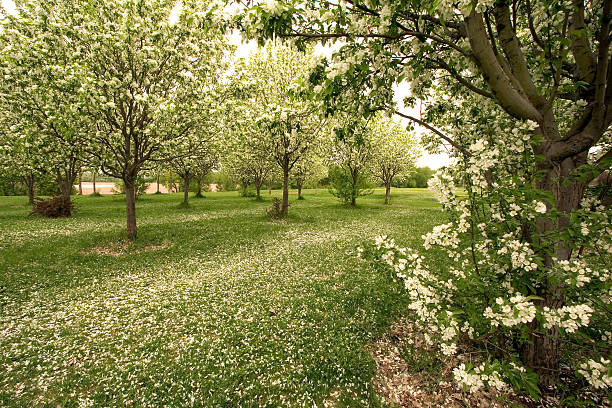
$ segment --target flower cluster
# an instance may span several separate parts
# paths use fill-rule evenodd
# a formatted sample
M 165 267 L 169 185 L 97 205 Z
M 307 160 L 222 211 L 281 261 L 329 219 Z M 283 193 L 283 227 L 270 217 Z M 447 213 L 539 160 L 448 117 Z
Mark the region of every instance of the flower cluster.
M 571 333 L 575 332 L 580 326 L 588 326 L 593 310 L 590 306 L 583 304 L 582 305 L 566 306 L 555 309 L 551 309 L 547 307 L 543 308 L 542 314 L 545 320 L 544 327 L 549 328 L 555 327 L 563 328 L 566 332 Z
M 531 322 L 536 317 L 536 308 L 531 301 L 519 293 L 514 296 L 510 297 L 508 301 L 500 297 L 496 299 L 495 312 L 492 307 L 487 307 L 482 315 L 490 319 L 493 326 L 497 326 L 501 325 L 509 327 Z
M 580 365 L 578 373 L 585 377 L 592 387 L 600 389 L 608 388 L 612 388 L 612 365 L 610 364 L 610 360 L 605 359 L 602 357 L 599 362 L 591 359 Z
M 466 390 L 470 392 L 475 392 L 486 387 L 491 387 L 500 390 L 507 388 L 507 384 L 503 381 L 500 373 L 488 365 L 483 364 L 472 368 L 464 363 L 462 363 L 453 370 L 453 376 L 455 381 Z

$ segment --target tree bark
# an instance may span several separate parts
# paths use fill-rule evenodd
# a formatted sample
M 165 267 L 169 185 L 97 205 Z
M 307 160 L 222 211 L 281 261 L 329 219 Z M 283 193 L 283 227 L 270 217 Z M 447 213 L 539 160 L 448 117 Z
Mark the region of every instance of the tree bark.
M 197 182 L 197 190 L 196 197 L 202 197 L 202 177 L 198 177 Z
M 134 241 L 137 237 L 136 211 L 135 210 L 135 192 L 134 179 L 127 178 L 123 180 L 125 185 L 126 201 L 127 232 L 129 240 Z
M 550 386 L 558 376 L 561 346 L 559 329 L 555 327 L 548 329 L 543 328 L 535 319 L 529 324 L 530 332 L 528 341 L 523 346 L 521 352 L 521 359 L 525 365 L 534 370 L 539 376 L 539 384 L 545 386 Z M 572 173 L 576 168 L 586 163 L 587 152 L 567 158 L 558 164 L 551 165 L 541 164 L 538 170 L 546 170 L 544 177 L 537 184 L 537 188 L 553 193 L 555 207 L 562 213 L 568 214 L 572 211 L 578 209 L 586 186 L 583 182 L 573 181 L 567 185 L 563 183 Z M 564 306 L 564 297 L 563 288 L 552 279 L 548 279 L 545 286 L 538 289 L 536 294 L 544 299 L 535 302 L 537 306 L 555 309 Z M 536 230 L 540 236 L 556 229 L 561 229 L 567 226 L 568 218 L 563 216 L 555 223 L 547 219 L 538 219 Z M 554 250 L 554 258 L 550 255 L 545 256 L 546 267 L 550 267 L 558 260 L 569 260 L 573 254 L 570 247 L 564 243 L 559 243 Z
M 98 168 L 94 169 L 92 178 L 93 188 L 93 194 L 97 193 L 96 192 L 96 181 L 97 169 Z
M 186 177 L 185 179 L 184 177 L 184 203 L 188 205 L 189 193 L 190 177 Z
M 358 171 L 356 170 L 351 170 L 352 187 L 352 191 L 350 205 L 353 207 L 357 206 L 356 205 L 357 189 Z
M 304 183 L 300 182 L 297 182 L 298 194 L 298 199 L 302 199 L 302 184 Z
M 28 196 L 28 201 L 29 205 L 33 205 L 34 203 L 34 179 L 33 175 L 29 175 L 24 177 L 24 183 L 26 184 Z
M 61 196 L 66 200 L 70 201 L 71 194 L 74 182 L 77 176 L 77 173 L 69 173 L 64 177 L 59 169 L 57 171 L 57 181 L 61 192 Z
M 83 173 L 81 170 L 79 173 L 79 195 L 83 195 L 82 177 Z
M 283 188 L 282 203 L 281 212 L 284 216 L 288 213 L 289 199 L 289 170 L 288 165 L 284 165 L 286 166 L 283 166 Z
M 261 187 L 261 183 L 257 183 L 255 184 L 256 190 L 256 195 L 257 199 L 261 199 L 261 193 L 260 195 Z
M 386 191 L 385 192 L 385 200 L 384 204 L 388 205 L 390 202 L 390 195 L 391 183 L 389 182 L 385 184 Z
M 156 181 L 157 185 L 157 189 L 156 193 L 160 193 L 160 176 L 161 175 L 157 174 Z

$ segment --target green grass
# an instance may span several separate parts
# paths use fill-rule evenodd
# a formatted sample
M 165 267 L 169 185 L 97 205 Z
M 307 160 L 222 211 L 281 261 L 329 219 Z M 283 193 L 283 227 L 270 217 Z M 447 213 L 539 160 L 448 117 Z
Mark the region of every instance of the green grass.
M 336 406 L 376 406 L 371 384 L 374 364 L 364 347 L 380 335 L 402 307 L 401 289 L 387 277 L 375 274 L 354 256 L 357 245 L 384 233 L 409 246 L 418 247 L 422 235 L 442 219 L 442 212 L 427 190 L 416 190 L 393 190 L 391 206 L 383 206 L 384 190 L 359 200 L 357 209 L 342 206 L 325 191 L 307 190 L 303 201 L 292 195 L 289 219 L 274 222 L 264 215 L 272 200 L 266 191 L 263 202 L 239 197 L 237 192 L 207 193 L 203 200 L 190 199 L 190 207 L 181 209 L 182 194 L 146 195 L 137 200 L 139 239 L 134 245 L 126 244 L 123 196 L 75 197 L 76 215 L 68 219 L 51 219 L 29 216 L 25 197 L 0 197 L 0 407 L 66 406 L 170 406 L 233 407 L 322 406 L 331 393 L 340 393 Z

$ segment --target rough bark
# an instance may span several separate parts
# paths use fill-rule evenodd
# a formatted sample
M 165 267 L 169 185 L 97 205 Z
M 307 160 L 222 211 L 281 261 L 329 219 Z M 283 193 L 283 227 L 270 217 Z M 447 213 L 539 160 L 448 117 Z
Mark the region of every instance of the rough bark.
M 585 183 L 578 181 L 564 183 L 576 169 L 586 163 L 587 152 L 582 153 L 565 159 L 559 163 L 542 163 L 537 167 L 545 174 L 537 183 L 536 188 L 553 193 L 555 207 L 562 213 L 568 214 L 578 208 L 586 187 Z M 521 358 L 523 363 L 538 373 L 541 386 L 550 386 L 558 375 L 561 350 L 560 332 L 558 328 L 544 329 L 536 319 L 529 324 L 530 329 L 529 340 L 523 347 L 521 351 Z M 536 294 L 544 299 L 536 302 L 539 307 L 559 308 L 564 305 L 563 287 L 549 279 L 546 284 L 539 288 Z M 563 216 L 555 223 L 547 219 L 538 219 L 536 230 L 539 236 L 557 229 L 564 229 L 568 223 L 568 218 Z M 547 267 L 551 267 L 556 260 L 569 260 L 572 255 L 572 250 L 566 243 L 560 242 L 554 249 L 554 258 L 550 255 L 546 255 L 545 262 Z
M 126 206 L 127 228 L 128 239 L 132 241 L 136 239 L 137 237 L 136 211 L 135 208 L 135 187 L 133 178 L 126 178 L 123 180 L 125 185 L 126 202 Z
M 78 174 L 67 172 L 64 176 L 59 169 L 57 172 L 57 181 L 61 191 L 61 195 L 64 199 L 69 200 L 71 196 L 73 185 Z

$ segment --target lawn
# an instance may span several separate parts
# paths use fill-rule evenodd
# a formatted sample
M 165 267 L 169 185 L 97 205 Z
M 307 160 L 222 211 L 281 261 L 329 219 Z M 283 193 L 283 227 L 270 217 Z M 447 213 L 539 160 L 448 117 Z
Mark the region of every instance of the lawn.
M 68 219 L 45 219 L 28 215 L 25 197 L 0 197 L 0 407 L 66 406 L 241 407 L 308 406 L 373 406 L 378 403 L 371 384 L 375 364 L 364 346 L 380 337 L 402 308 L 403 299 L 397 283 L 375 273 L 355 257 L 355 248 L 364 241 L 384 233 L 409 246 L 419 246 L 421 236 L 442 219 L 440 207 L 427 190 L 393 190 L 391 206 L 383 206 L 383 190 L 358 201 L 358 208 L 343 207 L 325 191 L 306 190 L 303 202 L 292 196 L 289 219 L 271 222 L 264 213 L 271 201 L 266 191 L 264 202 L 238 197 L 237 192 L 208 193 L 206 199 L 190 199 L 191 208 L 180 208 L 181 194 L 141 196 L 137 204 L 139 239 L 133 246 L 121 240 L 126 235 L 123 196 L 75 197 L 76 214 Z

